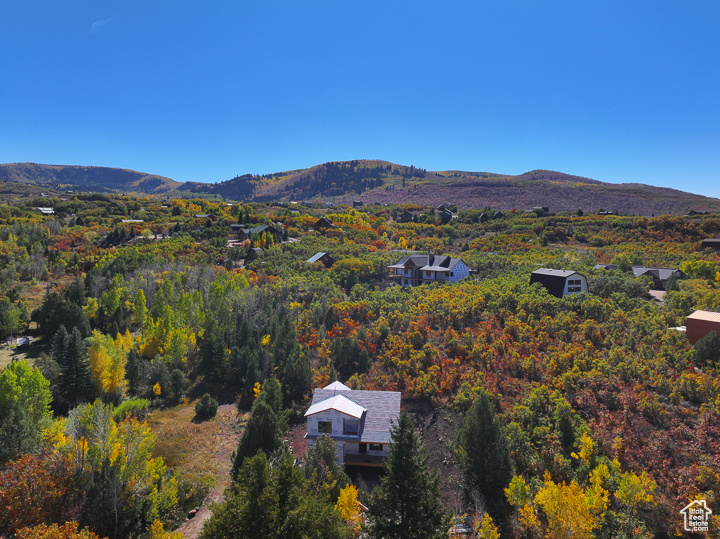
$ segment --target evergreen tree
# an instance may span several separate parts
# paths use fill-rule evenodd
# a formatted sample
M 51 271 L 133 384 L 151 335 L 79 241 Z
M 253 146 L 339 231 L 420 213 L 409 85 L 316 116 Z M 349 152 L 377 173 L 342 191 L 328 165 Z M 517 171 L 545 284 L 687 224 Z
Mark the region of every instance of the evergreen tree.
M 258 399 L 253 406 L 250 418 L 244 430 L 235 453 L 231 475 L 235 480 L 246 458 L 254 457 L 260 450 L 269 455 L 280 446 L 280 432 L 277 416 L 272 407 L 264 400 Z
M 472 496 L 478 492 L 489 498 L 497 498 L 502 497 L 504 489 L 510 481 L 512 474 L 508 439 L 496 414 L 494 404 L 489 395 L 482 389 L 473 404 L 466 414 L 457 435 L 461 464 L 464 472 L 466 492 Z
M 369 505 L 368 516 L 370 523 L 366 531 L 371 539 L 426 539 L 447 537 L 449 526 L 449 514 L 440 503 L 439 476 L 428 469 L 428 457 L 417 436 L 413 422 L 406 412 L 402 412 L 397 423 L 392 430 L 393 441 L 380 485 L 373 490 Z
M 205 525 L 199 539 L 263 539 L 267 538 L 302 539 L 311 537 L 334 539 L 348 537 L 349 529 L 331 503 L 314 489 L 288 451 L 283 451 L 269 462 L 263 451 L 247 459 L 238 471 L 234 489 L 223 504 L 219 505 Z
M 86 290 L 84 281 L 81 277 L 77 277 L 67 288 L 65 291 L 65 296 L 69 302 L 73 303 L 82 307 L 87 304 Z
M 128 393 L 131 395 L 138 395 L 142 390 L 143 382 L 147 375 L 147 363 L 141 358 L 139 356 L 136 350 L 133 347 L 128 354 L 127 362 L 126 363 L 125 376 L 128 381 Z
M 317 490 L 325 490 L 334 504 L 337 500 L 341 490 L 350 484 L 350 480 L 344 470 L 342 465 L 337 464 L 337 444 L 329 435 L 323 434 L 316 439 L 314 445 L 307 450 L 304 469 L 306 478 L 316 485 Z
M 716 331 L 711 331 L 695 343 L 694 348 L 697 361 L 700 366 L 715 366 L 720 365 L 720 337 Z
M 225 358 L 225 343 L 219 334 L 213 328 L 200 343 L 200 352 L 201 362 L 200 366 L 207 379 L 214 382 L 223 382 L 225 378 L 224 368 Z
M 86 343 L 77 327 L 73 328 L 72 333 L 68 333 L 62 325 L 60 330 L 56 333 L 53 344 L 53 352 L 54 358 L 60 366 L 61 372 L 59 383 L 61 396 L 66 405 L 71 406 L 83 402 L 90 402 L 93 398 L 93 392 L 92 377 Z
M 312 367 L 308 355 L 299 351 L 297 346 L 291 355 L 287 360 L 284 373 L 282 386 L 284 390 L 286 407 L 295 402 L 300 402 L 304 396 L 308 394 L 312 384 Z

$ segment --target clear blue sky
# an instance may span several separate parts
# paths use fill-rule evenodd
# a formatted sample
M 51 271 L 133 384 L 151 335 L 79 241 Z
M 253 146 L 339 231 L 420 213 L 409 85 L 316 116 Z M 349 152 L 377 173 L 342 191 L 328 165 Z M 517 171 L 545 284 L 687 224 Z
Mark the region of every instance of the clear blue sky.
M 170 177 L 176 180 L 221 181 L 242 173 L 267 173 L 306 167 L 331 160 L 378 159 L 434 170 L 456 169 L 516 174 L 542 167 L 611 182 L 640 182 L 720 197 L 720 0 L 550 1 L 538 0 L 448 1 L 235 0 L 223 1 L 0 0 L 0 161 L 123 167 Z

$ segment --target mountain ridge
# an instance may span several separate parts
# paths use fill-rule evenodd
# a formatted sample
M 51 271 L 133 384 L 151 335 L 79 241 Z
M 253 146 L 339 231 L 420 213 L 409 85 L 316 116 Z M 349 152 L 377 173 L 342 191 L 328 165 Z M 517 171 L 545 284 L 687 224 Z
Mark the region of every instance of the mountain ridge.
M 432 206 L 452 204 L 465 209 L 490 207 L 505 210 L 516 208 L 520 210 L 540 206 L 549 207 L 551 211 L 602 210 L 631 214 L 685 214 L 691 211 L 720 212 L 720 199 L 669 188 L 636 183 L 616 184 L 561 172 L 539 169 L 517 175 L 453 170 L 434 171 L 378 160 L 353 160 L 322 163 L 308 168 L 261 175 L 244 174 L 218 183 L 193 181 L 179 182 L 166 177 L 132 170 L 108 167 L 22 163 L 0 164 L 0 182 L 17 183 L 47 188 L 131 193 L 169 197 L 211 196 L 239 202 L 261 202 L 315 199 L 348 203 L 359 201 L 366 203 L 410 203 Z

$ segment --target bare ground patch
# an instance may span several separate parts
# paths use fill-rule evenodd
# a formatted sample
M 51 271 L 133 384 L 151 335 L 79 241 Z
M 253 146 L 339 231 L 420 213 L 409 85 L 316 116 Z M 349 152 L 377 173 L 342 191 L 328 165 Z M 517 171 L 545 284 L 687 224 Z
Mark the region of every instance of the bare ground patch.
M 231 456 L 237 445 L 244 426 L 248 418 L 248 414 L 239 414 L 236 407 L 230 404 L 220 406 L 216 417 L 201 423 L 192 423 L 195 412 L 193 403 L 167 410 L 152 413 L 148 419 L 148 423 L 156 436 L 156 442 L 153 457 L 159 456 L 183 478 L 210 486 L 210 492 L 194 518 L 187 521 L 177 529 L 188 539 L 194 539 L 199 533 L 204 523 L 212 514 L 208 502 L 221 502 L 224 498 L 224 492 L 230 484 Z

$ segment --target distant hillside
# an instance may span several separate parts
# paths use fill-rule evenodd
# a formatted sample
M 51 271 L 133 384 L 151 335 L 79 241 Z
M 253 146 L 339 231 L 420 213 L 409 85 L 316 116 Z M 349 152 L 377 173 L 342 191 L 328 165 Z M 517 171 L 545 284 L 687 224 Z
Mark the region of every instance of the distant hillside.
M 42 187 L 49 187 L 75 190 L 108 191 L 130 191 L 144 193 L 157 193 L 179 188 L 181 184 L 165 177 L 118 168 L 54 165 L 46 165 L 31 163 L 0 164 L 0 181 L 32 184 Z
M 720 212 L 720 200 L 677 190 L 633 183 L 625 184 L 612 184 L 559 172 L 536 170 L 515 176 L 484 172 L 450 171 L 433 171 L 376 160 L 354 160 L 342 162 L 329 162 L 309 168 L 264 175 L 243 175 L 218 183 L 187 182 L 181 183 L 159 176 L 129 170 L 100 167 L 41 165 L 26 163 L 0 165 L 0 182 L 18 182 L 51 188 L 105 191 L 115 191 L 190 197 L 197 196 L 219 197 L 232 201 L 252 201 L 329 200 L 349 203 L 356 199 L 368 203 L 414 203 L 428 206 L 455 205 L 463 209 L 488 207 L 506 210 L 523 210 L 539 206 L 549 207 L 551 211 L 616 211 L 627 214 L 654 215 L 668 214 L 680 215 L 695 211 Z
M 626 214 L 651 215 L 684 215 L 692 210 L 699 211 L 720 212 L 720 200 L 673 189 L 640 184 L 612 184 L 551 171 L 538 170 L 515 176 L 495 176 L 484 179 L 477 179 L 466 173 L 461 173 L 457 176 L 431 181 L 413 182 L 404 188 L 393 188 L 366 192 L 358 198 L 366 203 L 414 203 L 431 206 L 442 204 L 456 204 L 460 208 L 491 208 L 523 210 L 539 206 L 546 206 L 553 212 L 582 210 L 595 212 L 599 210 L 614 211 Z

